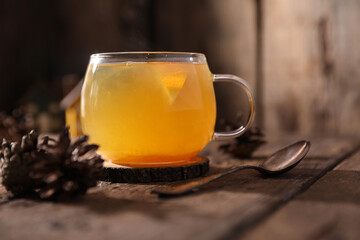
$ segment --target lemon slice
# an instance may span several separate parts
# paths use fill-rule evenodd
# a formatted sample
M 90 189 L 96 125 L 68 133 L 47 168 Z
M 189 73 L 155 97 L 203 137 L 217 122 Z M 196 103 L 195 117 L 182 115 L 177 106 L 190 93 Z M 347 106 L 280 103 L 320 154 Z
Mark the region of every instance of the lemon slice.
M 177 97 L 181 89 L 182 89 L 186 79 L 186 73 L 182 72 L 183 73 L 179 72 L 180 73 L 173 73 L 169 75 L 162 76 L 162 82 L 166 89 L 170 99 L 170 102 L 173 103 Z

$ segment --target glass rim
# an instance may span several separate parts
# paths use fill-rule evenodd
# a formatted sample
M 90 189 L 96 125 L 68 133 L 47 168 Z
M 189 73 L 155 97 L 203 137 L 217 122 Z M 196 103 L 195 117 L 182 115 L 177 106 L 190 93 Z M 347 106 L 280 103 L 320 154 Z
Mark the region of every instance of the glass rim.
M 99 63 L 110 62 L 108 63 L 115 62 L 158 62 L 156 61 L 165 62 L 180 62 L 203 63 L 207 63 L 206 58 L 203 53 L 189 52 L 184 52 L 162 51 L 128 51 L 126 52 L 113 52 L 95 53 L 90 56 L 90 62 L 95 62 Z

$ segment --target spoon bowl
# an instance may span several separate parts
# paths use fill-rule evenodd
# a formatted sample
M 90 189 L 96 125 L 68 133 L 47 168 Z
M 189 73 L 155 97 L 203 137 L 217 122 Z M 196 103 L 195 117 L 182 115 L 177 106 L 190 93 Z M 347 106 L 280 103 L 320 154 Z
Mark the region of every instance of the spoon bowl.
M 279 150 L 273 154 L 269 157 L 263 160 L 258 166 L 257 170 L 258 170 L 266 175 L 272 175 L 272 176 L 281 174 L 286 172 L 295 167 L 306 155 L 310 148 L 310 141 L 303 140 L 294 143 L 283 148 Z
M 310 142 L 306 140 L 302 140 L 289 145 L 279 150 L 274 153 L 269 157 L 262 161 L 257 165 L 249 165 L 237 167 L 225 172 L 212 175 L 178 186 L 171 189 L 162 191 L 154 190 L 151 192 L 154 193 L 159 194 L 159 196 L 175 196 L 185 194 L 197 189 L 202 186 L 215 180 L 240 170 L 247 169 L 253 169 L 257 170 L 267 176 L 276 176 L 283 173 L 287 172 L 293 168 L 305 157 L 308 152 L 310 148 Z

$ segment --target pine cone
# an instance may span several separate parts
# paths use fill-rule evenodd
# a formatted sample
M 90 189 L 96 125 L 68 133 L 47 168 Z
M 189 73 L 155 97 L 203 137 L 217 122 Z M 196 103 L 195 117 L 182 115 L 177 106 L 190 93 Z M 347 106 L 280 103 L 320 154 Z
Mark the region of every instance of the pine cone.
M 3 139 L 2 146 L 0 153 L 0 175 L 2 178 L 2 183 L 6 188 L 7 190 L 11 192 L 15 195 L 32 192 L 35 186 L 33 181 L 29 174 L 33 167 L 34 162 L 38 161 L 37 144 L 37 134 L 35 131 L 31 131 L 31 132 L 23 137 L 21 143 L 15 142 L 10 143 L 5 139 Z
M 37 140 L 36 133 L 32 132 L 23 137 L 19 157 L 14 161 L 13 147 L 11 146 L 19 146 L 14 143 L 9 144 L 5 141 L 1 155 L 1 160 L 6 164 L 2 164 L 3 179 L 3 183 L 7 189 L 16 195 L 33 191 L 42 199 L 59 200 L 69 199 L 78 195 L 86 193 L 87 189 L 96 185 L 97 179 L 101 176 L 103 159 L 95 151 L 99 146 L 87 143 L 88 137 L 83 135 L 78 138 L 72 143 L 70 139 L 69 128 L 65 128 L 58 141 L 56 141 L 47 136 L 43 139 L 42 143 L 37 145 Z M 14 152 L 19 151 L 18 147 L 14 147 Z
M 38 189 L 39 196 L 44 199 L 68 199 L 76 196 L 76 195 L 86 193 L 87 189 L 96 185 L 97 179 L 101 176 L 103 159 L 95 152 L 98 148 L 98 145 L 87 143 L 88 137 L 84 135 L 77 138 L 72 144 L 69 133 L 69 129 L 67 126 L 60 136 L 59 141 L 56 141 L 48 137 L 45 137 L 39 147 L 41 150 L 43 156 L 39 161 L 35 163 L 32 173 L 30 175 L 35 182 Z

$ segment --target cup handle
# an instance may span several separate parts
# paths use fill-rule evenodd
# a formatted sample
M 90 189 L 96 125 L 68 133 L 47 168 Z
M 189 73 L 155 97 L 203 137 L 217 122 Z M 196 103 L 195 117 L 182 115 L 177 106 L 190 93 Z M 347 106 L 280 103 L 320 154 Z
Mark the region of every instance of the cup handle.
M 234 75 L 226 74 L 214 74 L 213 76 L 214 82 L 231 82 L 236 84 L 240 86 L 247 93 L 249 105 L 250 105 L 250 113 L 246 124 L 232 131 L 226 132 L 215 132 L 214 135 L 213 139 L 217 140 L 221 140 L 232 139 L 237 137 L 245 133 L 251 126 L 253 122 L 255 113 L 255 108 L 254 97 L 252 91 L 247 83 L 242 79 L 241 78 Z

